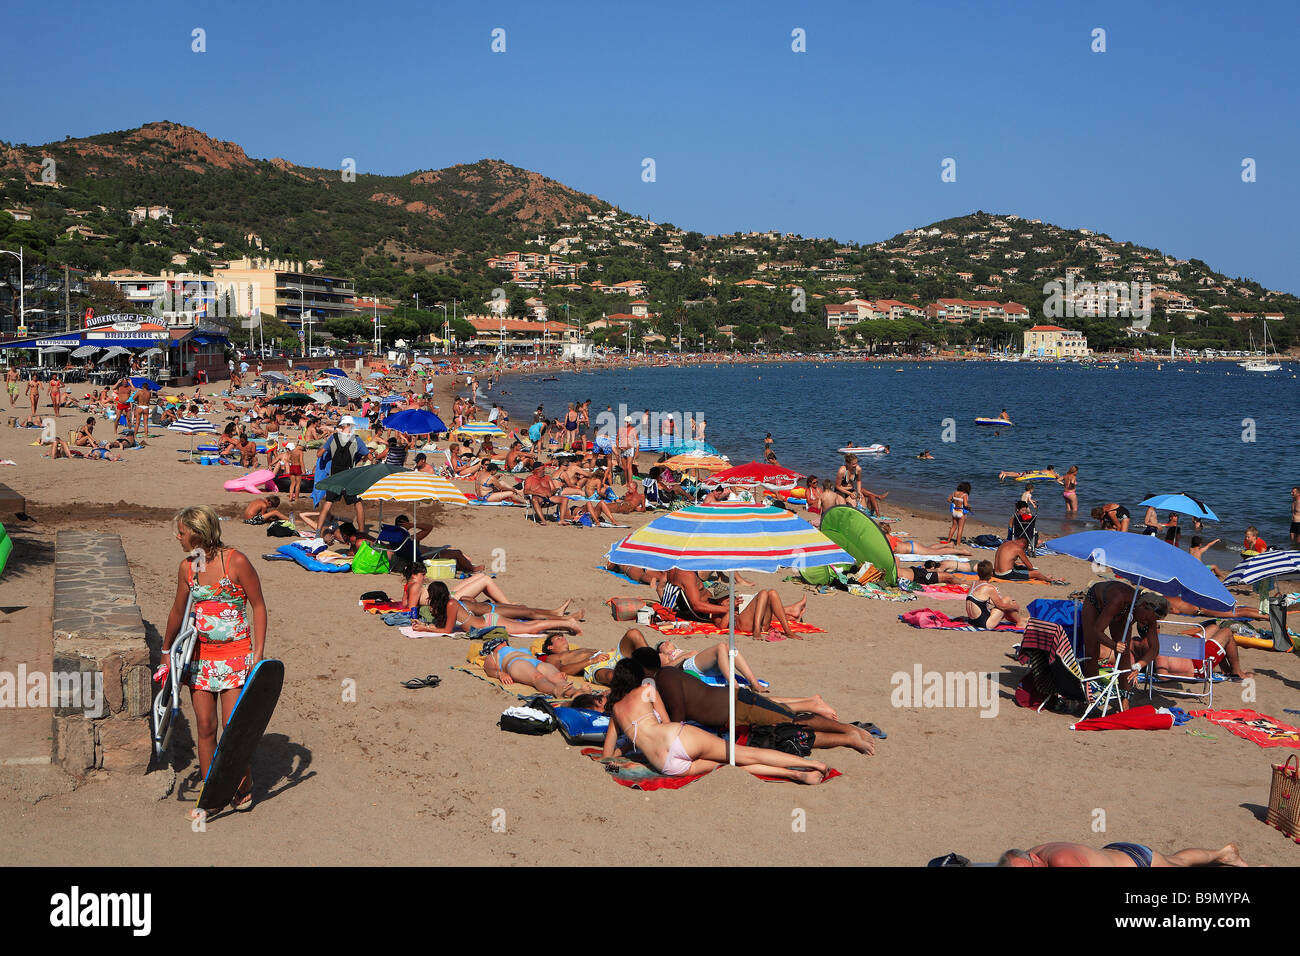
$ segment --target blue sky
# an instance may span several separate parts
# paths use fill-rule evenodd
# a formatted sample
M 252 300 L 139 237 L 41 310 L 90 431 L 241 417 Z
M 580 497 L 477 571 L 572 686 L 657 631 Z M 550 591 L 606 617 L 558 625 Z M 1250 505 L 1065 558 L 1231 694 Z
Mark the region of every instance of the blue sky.
M 34 144 L 172 119 L 242 145 L 251 156 L 333 168 L 354 157 L 359 171 L 395 174 L 494 157 L 535 170 L 635 213 L 708 233 L 764 228 L 871 243 L 917 225 L 981 209 L 1090 228 L 1300 294 L 1300 88 L 1290 48 L 1300 34 L 1300 3 L 1262 3 L 1239 9 L 1213 3 L 767 3 L 717 2 L 472 4 L 316 2 L 60 4 L 57 19 L 43 6 L 24 5 L 6 11 L 7 54 L 0 61 L 0 139 Z M 957 181 L 940 182 L 940 163 L 949 156 L 957 161 Z M 1245 156 L 1257 161 L 1257 182 L 1240 180 Z M 1106 53 L 1091 52 L 1093 28 L 1106 30 Z M 193 29 L 205 29 L 207 53 L 191 52 Z M 492 29 L 505 29 L 506 52 L 491 52 Z M 793 29 L 805 29 L 807 53 L 791 51 Z M 640 178 L 645 157 L 656 160 L 656 182 Z

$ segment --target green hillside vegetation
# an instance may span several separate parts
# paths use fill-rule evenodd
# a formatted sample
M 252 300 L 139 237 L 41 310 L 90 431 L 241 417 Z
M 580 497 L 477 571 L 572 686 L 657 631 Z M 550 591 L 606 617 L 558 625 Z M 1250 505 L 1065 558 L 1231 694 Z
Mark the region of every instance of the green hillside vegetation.
M 710 237 L 623 214 L 606 202 L 496 160 L 390 177 L 299 167 L 280 160 L 256 160 L 189 127 L 162 123 L 32 148 L 0 143 L 0 208 L 26 211 L 30 222 L 0 212 L 0 247 L 28 249 L 31 262 L 98 272 L 117 270 L 211 272 L 214 264 L 247 256 L 322 262 L 320 272 L 354 279 L 358 292 L 397 306 L 385 323 L 386 338 L 441 334 L 444 312 L 433 303 L 457 301 L 457 313 L 485 313 L 495 288 L 504 288 L 514 316 L 525 313 L 524 297 L 541 298 L 553 319 L 585 325 L 629 309 L 627 295 L 603 295 L 588 284 L 644 280 L 653 317 L 632 323 L 631 344 L 653 331 L 675 341 L 679 327 L 688 347 L 723 345 L 814 351 L 838 348 L 973 346 L 1020 349 L 1022 330 L 1034 321 L 1081 329 L 1095 351 L 1136 346 L 1167 349 L 1171 334 L 1183 348 L 1243 348 L 1260 321 L 1233 323 L 1228 312 L 1283 312 L 1286 320 L 1269 325 L 1280 349 L 1300 343 L 1300 302 L 1292 295 L 1272 294 L 1250 279 L 1228 279 L 1197 259 L 1169 266 L 1163 253 L 1095 234 L 981 212 L 944 220 L 868 246 L 769 233 Z M 1203 314 L 1176 314 L 1157 306 L 1151 324 L 1155 337 L 1131 340 L 1121 331 L 1127 319 L 1044 316 L 1044 284 L 1073 266 L 1090 282 L 1148 280 L 1190 297 Z M 943 297 L 1026 305 L 1031 321 L 952 324 L 918 320 L 860 322 L 843 338 L 827 329 L 823 306 L 848 300 L 844 287 L 866 300 L 894 299 L 923 306 Z M 577 280 L 584 288 L 525 290 L 509 284 L 509 273 L 487 268 L 488 258 L 513 251 L 543 253 L 566 236 L 573 240 L 564 260 L 586 263 Z M 334 321 L 325 330 L 346 339 L 368 339 L 372 328 L 368 316 Z M 174 222 L 129 222 L 131 208 L 169 206 Z M 595 340 L 621 345 L 629 340 L 626 327 L 594 331 Z M 41 162 L 54 160 L 58 184 L 40 182 Z M 778 288 L 746 290 L 733 283 L 758 278 Z M 13 285 L 17 263 L 5 256 L 0 276 Z M 796 309 L 796 289 L 802 289 L 803 311 Z

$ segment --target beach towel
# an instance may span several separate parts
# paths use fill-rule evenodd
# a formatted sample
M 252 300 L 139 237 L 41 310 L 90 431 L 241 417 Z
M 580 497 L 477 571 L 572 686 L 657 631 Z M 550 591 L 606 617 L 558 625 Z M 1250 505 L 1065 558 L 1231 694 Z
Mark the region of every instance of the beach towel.
M 301 547 L 293 544 L 285 544 L 276 549 L 277 554 L 284 556 L 310 571 L 335 573 L 351 571 L 351 563 L 330 563 L 319 561 Z
M 955 598 L 964 599 L 969 589 L 959 584 L 927 584 L 918 586 L 913 585 L 910 589 L 937 598 Z
M 412 639 L 420 639 L 428 637 L 444 637 L 463 638 L 467 637 L 467 632 L 448 632 L 418 631 L 412 626 L 403 626 L 398 630 L 403 636 Z
M 471 646 L 471 653 L 466 657 L 470 666 L 464 667 L 452 664 L 452 670 L 457 670 L 479 679 L 519 699 L 527 699 L 540 696 L 540 692 L 532 686 L 516 682 L 508 686 L 496 679 L 487 676 L 481 668 L 481 642 Z M 590 684 L 582 678 L 569 676 L 567 680 L 581 693 L 603 693 L 605 689 L 597 685 Z M 474 659 L 480 663 L 474 664 Z
M 1085 701 L 1090 698 L 1091 684 L 1083 684 L 1084 676 L 1070 638 L 1060 623 L 1031 618 L 1026 625 L 1017 653 L 1018 662 L 1029 666 L 1029 670 L 1020 681 L 1014 693 L 1014 701 L 1019 707 L 1037 708 L 1048 698 L 1055 694 L 1074 701 Z
M 601 748 L 589 747 L 581 750 L 582 755 L 600 763 L 616 782 L 622 786 L 643 791 L 666 789 L 679 789 L 702 778 L 705 774 L 672 777 L 663 775 L 644 763 L 622 755 L 603 759 Z M 737 726 L 737 742 L 741 747 L 748 744 L 748 726 Z M 759 776 L 764 782 L 791 782 L 776 778 Z M 843 774 L 832 768 L 827 775 L 828 780 Z
M 387 600 L 367 599 L 363 599 L 359 602 L 366 613 L 382 615 L 386 613 L 405 610 L 405 606 L 400 602 Z
M 525 504 L 508 500 L 494 501 L 490 501 L 474 498 L 468 498 L 468 504 L 474 506 L 509 507 L 517 507 L 522 508 L 528 506 Z
M 1191 712 L 1193 716 L 1199 716 L 1223 727 L 1235 735 L 1251 741 L 1262 747 L 1288 747 L 1300 749 L 1300 729 L 1286 725 L 1267 715 L 1261 714 L 1249 709 L 1234 710 L 1200 710 Z
M 982 630 L 993 630 L 1021 632 L 1023 629 L 1005 622 L 992 629 L 974 627 L 966 617 L 950 617 L 942 612 L 928 608 L 919 608 L 900 615 L 898 619 L 909 626 L 924 629 L 943 629 L 973 631 Z
M 916 595 L 903 588 L 891 588 L 870 582 L 866 583 L 851 582 L 846 585 L 848 593 L 855 596 L 887 601 L 904 602 L 916 600 Z
M 664 634 L 670 636 L 716 635 L 728 635 L 729 630 L 710 623 L 670 620 L 661 620 L 648 626 Z M 790 621 L 790 631 L 794 634 L 827 633 L 824 629 L 800 621 Z M 785 636 L 779 624 L 775 624 L 763 638 L 770 642 L 784 640 Z M 735 635 L 748 637 L 753 636 L 749 631 L 737 630 Z

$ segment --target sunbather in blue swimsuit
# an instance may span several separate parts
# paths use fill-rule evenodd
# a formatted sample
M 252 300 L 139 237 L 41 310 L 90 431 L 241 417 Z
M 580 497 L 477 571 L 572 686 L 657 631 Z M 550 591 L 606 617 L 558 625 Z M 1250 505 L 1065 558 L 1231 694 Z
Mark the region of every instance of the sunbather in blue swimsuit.
M 1120 851 L 1128 856 L 1134 861 L 1134 865 L 1140 868 L 1151 868 L 1153 859 L 1153 851 L 1145 845 L 1123 842 L 1119 842 L 1106 845 L 1103 849 Z

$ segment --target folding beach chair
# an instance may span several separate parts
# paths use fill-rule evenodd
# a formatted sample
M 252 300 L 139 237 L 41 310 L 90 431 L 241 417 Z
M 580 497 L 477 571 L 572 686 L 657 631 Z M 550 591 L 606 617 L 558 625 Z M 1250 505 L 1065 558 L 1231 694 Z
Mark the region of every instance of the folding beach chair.
M 166 752 L 169 746 L 175 717 L 180 711 L 180 693 L 186 670 L 193 656 L 198 633 L 194 623 L 193 607 L 195 599 L 191 591 L 182 620 L 182 626 L 169 651 L 169 673 L 152 705 L 154 753 L 161 755 Z
M 1096 709 L 1103 717 L 1113 705 L 1119 707 L 1122 697 L 1120 679 L 1137 668 L 1117 670 L 1090 678 L 1084 676 L 1081 665 L 1083 658 L 1076 655 L 1079 650 L 1059 623 L 1030 618 L 1027 623 L 1018 650 L 1018 660 L 1031 668 L 1017 687 L 1015 697 L 1020 706 L 1032 706 L 1035 699 L 1042 698 L 1037 708 L 1038 713 L 1058 699 L 1085 706 L 1081 719 L 1085 719 Z
M 1208 646 L 1215 642 L 1207 642 L 1204 627 L 1198 624 L 1160 621 L 1161 625 L 1177 627 L 1180 632 L 1189 630 L 1197 632 L 1189 635 L 1182 633 L 1159 633 L 1159 656 L 1193 661 L 1200 665 L 1201 677 L 1157 673 L 1154 659 L 1143 676 L 1147 686 L 1149 700 L 1153 699 L 1156 681 L 1162 682 L 1161 693 L 1166 696 L 1195 698 L 1203 700 L 1208 708 L 1213 707 L 1214 663 Z M 1178 690 L 1164 685 L 1170 682 L 1182 684 L 1195 683 L 1202 686 L 1201 691 Z
M 1013 513 L 1008 530 L 1008 539 L 1025 539 L 1027 553 L 1031 556 L 1035 556 L 1038 542 L 1038 537 L 1036 529 L 1036 516 L 1032 516 L 1027 520 L 1023 520 L 1018 511 Z

